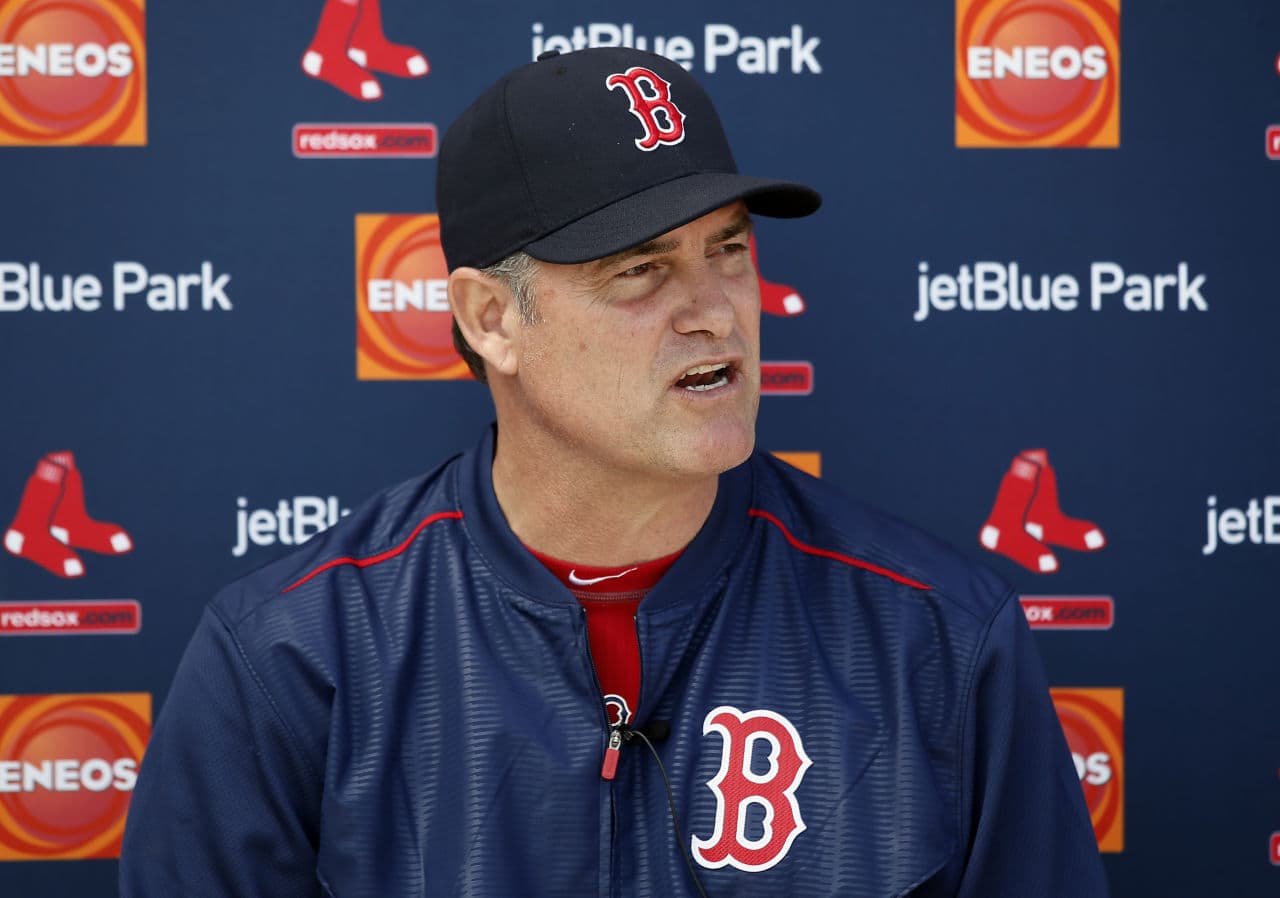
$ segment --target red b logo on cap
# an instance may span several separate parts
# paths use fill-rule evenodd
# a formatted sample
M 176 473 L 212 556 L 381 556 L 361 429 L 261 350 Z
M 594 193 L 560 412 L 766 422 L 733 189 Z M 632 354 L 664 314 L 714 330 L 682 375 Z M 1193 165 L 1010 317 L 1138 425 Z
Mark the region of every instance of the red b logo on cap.
M 650 151 L 661 145 L 677 145 L 684 139 L 684 115 L 671 100 L 670 93 L 671 84 L 650 70 L 634 65 L 624 73 L 616 73 L 607 77 L 606 84 L 608 88 L 622 87 L 630 99 L 630 112 L 635 115 L 645 129 L 644 137 L 635 139 L 635 145 L 641 150 Z

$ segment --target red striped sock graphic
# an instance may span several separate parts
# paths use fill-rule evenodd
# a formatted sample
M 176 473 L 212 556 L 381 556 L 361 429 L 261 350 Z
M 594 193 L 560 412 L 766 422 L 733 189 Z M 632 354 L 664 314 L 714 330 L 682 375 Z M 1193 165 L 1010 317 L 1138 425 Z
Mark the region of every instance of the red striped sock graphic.
M 356 99 L 368 101 L 379 99 L 382 95 L 381 87 L 375 78 L 349 58 L 348 50 L 360 11 L 358 0 L 326 0 L 315 35 L 302 60 L 302 68 L 308 75 L 331 84 Z
M 28 480 L 17 512 L 4 537 L 5 548 L 13 555 L 27 559 L 60 577 L 72 578 L 84 575 L 84 567 L 78 556 L 65 545 L 54 538 L 50 531 L 56 510 L 63 497 L 67 472 L 65 468 L 47 460 L 41 460 Z

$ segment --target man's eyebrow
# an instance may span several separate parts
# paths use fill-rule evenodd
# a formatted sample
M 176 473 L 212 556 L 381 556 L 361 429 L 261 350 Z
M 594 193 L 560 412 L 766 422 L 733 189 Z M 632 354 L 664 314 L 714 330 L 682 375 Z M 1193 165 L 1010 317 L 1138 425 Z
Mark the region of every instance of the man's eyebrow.
M 709 247 L 751 231 L 753 223 L 748 214 L 744 214 L 724 228 L 708 237 L 706 244 Z
M 658 255 L 675 251 L 679 246 L 679 241 L 669 238 L 655 238 L 598 260 L 591 263 L 591 271 L 598 272 L 634 257 L 648 255 Z M 751 231 L 753 224 L 748 214 L 744 214 L 719 231 L 709 236 L 705 245 L 709 247 Z
M 594 261 L 591 265 L 592 271 L 599 271 L 636 256 L 668 253 L 677 249 L 679 245 L 678 240 L 656 238 Z

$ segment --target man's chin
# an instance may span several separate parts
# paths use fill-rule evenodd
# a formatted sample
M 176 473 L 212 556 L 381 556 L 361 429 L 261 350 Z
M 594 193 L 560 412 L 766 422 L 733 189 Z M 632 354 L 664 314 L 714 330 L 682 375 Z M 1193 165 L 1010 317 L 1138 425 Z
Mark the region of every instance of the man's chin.
M 701 432 L 695 446 L 686 456 L 685 461 L 691 473 L 706 475 L 718 475 L 740 465 L 749 458 L 755 446 L 755 433 L 753 428 L 743 425 L 736 427 L 725 427 L 721 425 L 710 425 Z

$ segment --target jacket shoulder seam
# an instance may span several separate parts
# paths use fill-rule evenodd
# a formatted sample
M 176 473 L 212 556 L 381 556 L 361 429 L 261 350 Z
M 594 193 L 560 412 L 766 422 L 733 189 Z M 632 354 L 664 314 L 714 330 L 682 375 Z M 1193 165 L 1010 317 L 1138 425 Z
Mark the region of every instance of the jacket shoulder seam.
M 226 630 L 241 660 L 250 676 L 271 709 L 294 753 L 313 780 L 320 782 L 322 778 L 319 771 L 313 767 L 302 747 L 299 739 L 286 720 L 273 696 L 251 660 L 244 646 L 233 628 L 214 606 L 210 606 L 210 612 Z
M 793 548 L 806 554 L 826 558 L 885 577 L 898 583 L 923 591 L 933 591 L 933 587 L 890 569 L 840 552 L 811 545 L 800 540 L 773 514 L 758 508 L 750 508 L 747 514 L 765 520 L 778 529 Z

